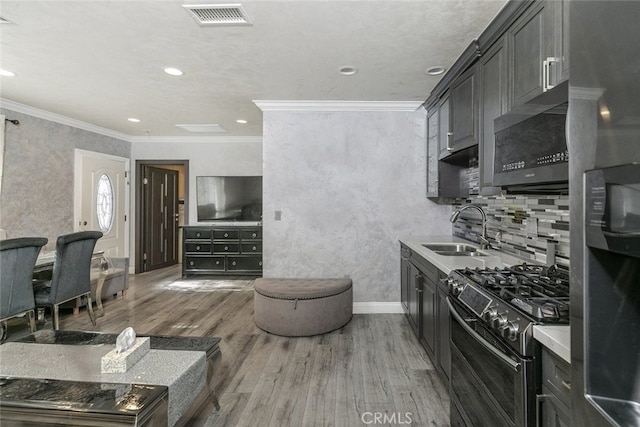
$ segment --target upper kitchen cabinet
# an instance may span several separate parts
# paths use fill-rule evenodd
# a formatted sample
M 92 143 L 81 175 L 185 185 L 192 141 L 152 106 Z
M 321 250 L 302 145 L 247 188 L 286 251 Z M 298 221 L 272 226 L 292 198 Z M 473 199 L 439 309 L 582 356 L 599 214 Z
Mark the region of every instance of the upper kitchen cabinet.
M 427 111 L 427 145 L 426 168 L 426 197 L 439 197 L 438 172 L 439 146 L 439 110 L 437 106 Z
M 450 95 L 448 91 L 438 102 L 438 126 L 439 158 L 443 158 L 449 155 L 451 151 L 451 146 L 453 133 L 451 127 L 451 118 Z
M 427 114 L 427 125 L 426 196 L 430 198 L 447 197 L 464 197 L 468 196 L 468 184 L 460 181 L 460 173 L 463 168 L 459 165 L 446 162 L 440 160 L 442 151 L 446 152 L 447 140 L 451 136 L 449 115 L 450 109 L 449 105 L 450 99 L 448 94 L 428 109 Z
M 478 72 L 480 79 L 480 141 L 479 158 L 480 190 L 481 194 L 488 195 L 497 193 L 500 189 L 493 187 L 495 142 L 494 127 L 494 120 L 506 112 L 508 107 L 507 61 L 504 40 L 500 40 L 485 54 L 479 59 Z
M 448 140 L 447 152 L 455 152 L 478 144 L 478 130 L 479 126 L 478 113 L 478 84 L 477 69 L 474 65 L 466 71 L 454 81 L 451 88 L 450 107 L 451 134 Z
M 510 72 L 510 108 L 524 104 L 568 78 L 567 38 L 566 23 L 567 6 L 564 1 L 549 0 L 535 2 L 518 19 L 506 34 L 508 49 L 508 65 Z

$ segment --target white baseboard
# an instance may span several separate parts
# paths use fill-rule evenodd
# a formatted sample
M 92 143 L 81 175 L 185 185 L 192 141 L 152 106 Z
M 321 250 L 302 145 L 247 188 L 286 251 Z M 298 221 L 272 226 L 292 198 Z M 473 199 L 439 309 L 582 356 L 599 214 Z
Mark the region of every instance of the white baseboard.
M 353 302 L 353 314 L 400 314 L 404 313 L 402 306 L 400 302 Z

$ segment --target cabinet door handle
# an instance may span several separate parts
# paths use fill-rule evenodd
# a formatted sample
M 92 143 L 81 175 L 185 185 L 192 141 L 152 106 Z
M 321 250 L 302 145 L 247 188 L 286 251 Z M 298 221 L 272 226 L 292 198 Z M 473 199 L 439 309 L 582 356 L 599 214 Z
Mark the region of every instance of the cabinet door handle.
M 571 390 L 571 386 L 570 382 L 563 380 L 561 382 L 562 386 L 568 390 Z
M 446 150 L 448 151 L 452 151 L 453 149 L 451 146 L 451 141 L 453 136 L 453 132 L 449 132 L 447 133 L 446 146 Z
M 559 62 L 560 60 L 559 58 L 551 57 L 547 57 L 546 60 L 543 60 L 543 93 L 555 87 L 556 86 L 551 84 L 551 64 Z

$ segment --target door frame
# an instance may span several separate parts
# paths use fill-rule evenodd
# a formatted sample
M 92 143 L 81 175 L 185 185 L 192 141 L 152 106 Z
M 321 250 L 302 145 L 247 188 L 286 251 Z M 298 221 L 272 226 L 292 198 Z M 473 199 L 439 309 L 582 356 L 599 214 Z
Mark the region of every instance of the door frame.
M 189 215 L 188 209 L 189 205 L 189 160 L 145 160 L 136 160 L 135 165 L 135 184 L 136 188 L 135 205 L 135 230 L 136 242 L 134 250 L 135 252 L 135 274 L 143 272 L 143 261 L 144 245 L 142 225 L 142 215 L 143 179 L 143 168 L 146 166 L 182 166 L 184 170 L 184 215 L 185 221 L 188 221 Z M 178 245 L 182 244 L 178 241 Z
M 73 223 L 74 231 L 79 231 L 78 225 L 81 220 L 82 212 L 81 199 L 82 201 L 82 183 L 80 178 L 82 175 L 82 164 L 81 159 L 84 157 L 92 157 L 100 159 L 119 161 L 125 163 L 124 208 L 125 217 L 124 234 L 124 257 L 130 257 L 130 192 L 131 188 L 130 181 L 131 174 L 130 167 L 130 158 L 75 148 L 74 151 L 74 219 Z

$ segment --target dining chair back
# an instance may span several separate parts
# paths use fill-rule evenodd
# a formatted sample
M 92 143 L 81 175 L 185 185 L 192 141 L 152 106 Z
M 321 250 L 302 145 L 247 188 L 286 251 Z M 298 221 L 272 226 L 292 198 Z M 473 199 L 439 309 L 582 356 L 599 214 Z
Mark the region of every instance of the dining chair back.
M 31 333 L 35 332 L 36 327 L 34 314 L 35 304 L 32 282 L 35 263 L 42 247 L 47 244 L 48 239 L 40 237 L 25 237 L 0 240 L 0 322 L 2 322 L 2 330 L 0 334 L 0 340 L 5 340 L 7 331 L 5 322 L 10 318 L 27 314 Z
M 84 231 L 59 236 L 56 243 L 56 252 L 51 280 L 38 286 L 35 292 L 36 308 L 50 308 L 52 312 L 54 330 L 59 330 L 59 305 L 73 299 L 85 296 L 87 300 L 87 309 L 91 322 L 95 326 L 95 318 L 92 307 L 90 277 L 91 262 L 95 245 L 98 239 L 102 237 L 104 233 L 97 231 Z

